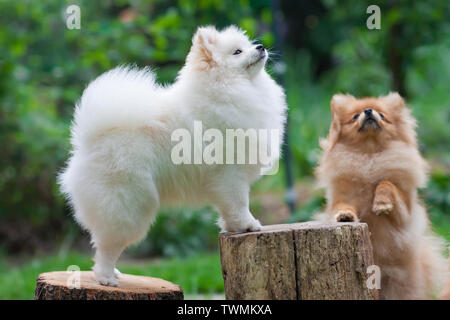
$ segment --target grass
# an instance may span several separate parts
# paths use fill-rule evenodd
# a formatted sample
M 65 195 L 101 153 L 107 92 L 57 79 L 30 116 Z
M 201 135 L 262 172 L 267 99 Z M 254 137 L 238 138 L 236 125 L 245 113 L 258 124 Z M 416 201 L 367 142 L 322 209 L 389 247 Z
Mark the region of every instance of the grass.
M 186 295 L 199 294 L 211 294 L 219 292 L 223 292 L 223 281 L 221 273 L 220 261 L 218 253 L 211 253 L 192 256 L 184 259 L 176 258 L 164 260 L 126 261 L 119 263 L 118 267 L 122 272 L 137 275 L 144 275 L 161 278 L 176 283 L 182 287 Z M 66 270 L 70 265 L 75 265 L 79 266 L 81 270 L 90 270 L 93 263 L 90 256 L 78 253 L 72 252 L 67 254 L 34 259 L 24 265 L 16 267 L 0 263 L 0 300 L 7 299 L 33 299 L 35 286 L 37 277 L 40 273 L 56 270 Z

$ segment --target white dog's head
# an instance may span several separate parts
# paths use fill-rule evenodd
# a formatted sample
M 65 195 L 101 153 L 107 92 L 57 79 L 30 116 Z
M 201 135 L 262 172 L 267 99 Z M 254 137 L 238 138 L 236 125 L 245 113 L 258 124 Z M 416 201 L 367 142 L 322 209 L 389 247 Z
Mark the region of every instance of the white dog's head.
M 199 27 L 192 40 L 192 46 L 186 62 L 186 67 L 210 75 L 217 75 L 221 78 L 226 77 L 244 77 L 253 78 L 262 70 L 267 60 L 268 55 L 263 45 L 252 43 L 241 29 L 235 26 L 231 26 L 221 31 L 216 30 L 213 26 Z

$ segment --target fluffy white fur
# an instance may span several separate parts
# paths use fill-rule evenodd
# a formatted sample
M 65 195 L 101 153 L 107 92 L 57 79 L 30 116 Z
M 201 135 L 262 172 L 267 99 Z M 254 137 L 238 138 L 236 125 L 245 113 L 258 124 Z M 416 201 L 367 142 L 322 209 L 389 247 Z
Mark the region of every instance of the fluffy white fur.
M 175 83 L 167 87 L 156 85 L 154 74 L 148 69 L 139 70 L 134 68 L 120 67 L 105 73 L 88 85 L 76 107 L 72 132 L 72 154 L 67 166 L 59 178 L 61 187 L 73 206 L 76 220 L 90 232 L 96 252 L 94 270 L 97 280 L 103 285 L 118 286 L 118 272 L 115 268 L 116 261 L 126 247 L 143 239 L 154 219 L 160 205 L 187 204 L 212 204 L 220 211 L 222 229 L 239 232 L 259 230 L 261 226 L 249 211 L 249 187 L 260 175 L 261 165 L 174 165 L 171 160 L 171 133 L 177 128 L 186 128 L 192 132 L 194 121 L 202 121 L 204 129 L 217 128 L 225 134 L 225 128 L 279 129 L 282 136 L 286 106 L 284 92 L 263 69 L 268 56 L 266 50 L 260 51 L 237 27 L 230 27 L 220 32 L 212 27 L 201 27 L 196 33 L 185 65 L 180 72 Z M 241 54 L 235 54 L 237 49 L 242 50 Z

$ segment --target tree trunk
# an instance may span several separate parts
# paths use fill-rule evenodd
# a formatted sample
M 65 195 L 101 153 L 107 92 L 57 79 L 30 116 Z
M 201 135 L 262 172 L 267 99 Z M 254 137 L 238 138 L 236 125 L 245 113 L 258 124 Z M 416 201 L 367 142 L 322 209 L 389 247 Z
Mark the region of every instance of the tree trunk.
M 378 299 L 378 293 L 376 289 L 369 289 L 366 283 L 368 279 L 367 268 L 373 264 L 372 248 L 367 225 L 362 223 L 330 223 L 308 222 L 294 224 L 266 226 L 262 231 L 238 234 L 234 233 L 222 233 L 219 237 L 222 268 L 226 295 L 226 299 L 277 299 L 290 300 L 329 299 Z
M 405 78 L 404 58 L 405 54 L 404 51 L 406 50 L 399 47 L 399 39 L 402 28 L 402 25 L 398 24 L 394 24 L 389 33 L 387 52 L 388 62 L 388 66 L 391 71 L 392 79 L 392 83 L 393 89 L 399 93 L 402 97 L 407 98 L 408 94 L 406 89 Z
M 167 281 L 161 279 L 141 276 L 136 276 L 124 274 L 120 275 L 119 280 L 120 285 L 116 287 L 102 286 L 95 280 L 93 272 L 83 271 L 77 271 L 73 272 L 65 271 L 59 272 L 52 272 L 40 274 L 37 280 L 37 284 L 35 292 L 35 300 L 183 300 L 183 292 L 179 286 Z

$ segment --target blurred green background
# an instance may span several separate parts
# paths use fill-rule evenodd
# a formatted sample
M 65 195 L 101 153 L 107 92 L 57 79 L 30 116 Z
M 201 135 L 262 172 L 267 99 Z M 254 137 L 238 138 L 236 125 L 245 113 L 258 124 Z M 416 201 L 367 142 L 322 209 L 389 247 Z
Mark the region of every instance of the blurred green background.
M 130 63 L 154 68 L 161 84 L 173 81 L 188 52 L 192 35 L 198 25 L 213 24 L 220 28 L 232 24 L 238 25 L 273 51 L 268 70 L 285 69 L 283 77 L 288 99 L 290 123 L 289 132 L 298 208 L 291 215 L 285 203 L 285 167 L 276 176 L 265 176 L 252 189 L 252 212 L 266 224 L 307 220 L 324 205 L 323 190 L 315 190 L 313 172 L 319 155 L 318 138 L 327 134 L 330 121 L 329 101 L 334 92 L 348 92 L 358 96 L 387 94 L 392 89 L 404 95 L 419 123 L 418 131 L 421 150 L 433 167 L 428 187 L 421 191 L 437 233 L 450 241 L 450 130 L 450 6 L 447 0 L 413 1 L 343 1 L 329 0 L 307 1 L 282 1 L 279 27 L 283 36 L 283 54 L 275 49 L 274 14 L 271 0 L 251 1 L 189 0 L 167 1 L 64 1 L 0 0 L 0 299 L 32 299 L 37 275 L 43 271 L 64 270 L 74 263 L 87 271 L 92 265 L 89 238 L 74 222 L 56 184 L 55 177 L 69 155 L 69 129 L 74 105 L 88 82 L 103 72 L 119 64 Z M 211 209 L 163 209 L 147 239 L 142 243 L 127 250 L 120 260 L 119 268 L 123 272 L 161 277 L 180 284 L 188 297 L 222 297 L 223 287 L 218 251 L 216 213 Z M 64 11 L 70 3 L 81 7 L 81 30 L 66 29 Z M 366 9 L 372 3 L 381 7 L 381 30 L 368 30 Z

